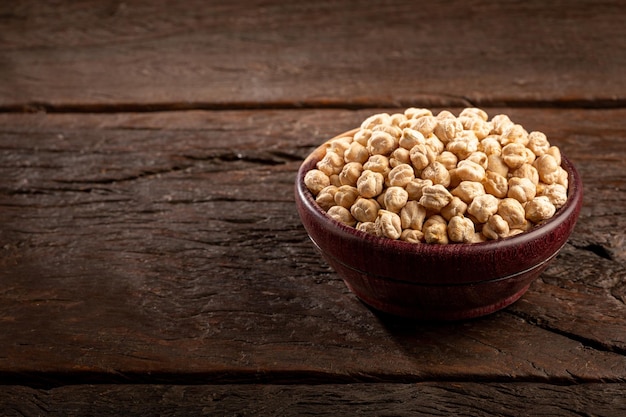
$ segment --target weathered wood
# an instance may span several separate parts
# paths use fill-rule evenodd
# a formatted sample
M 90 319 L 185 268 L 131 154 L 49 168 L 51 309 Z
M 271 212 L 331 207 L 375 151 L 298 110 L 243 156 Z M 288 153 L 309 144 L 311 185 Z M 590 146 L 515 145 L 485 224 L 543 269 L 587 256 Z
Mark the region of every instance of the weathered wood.
M 331 110 L 196 112 L 86 115 L 0 114 L 0 323 L 0 378 L 3 382 L 50 386 L 81 382 L 174 382 L 178 383 L 411 381 L 458 380 L 579 382 L 626 381 L 624 277 L 624 173 L 620 159 L 626 152 L 623 122 L 626 111 L 490 109 L 490 114 L 504 112 L 531 130 L 543 130 L 572 159 L 583 175 L 586 204 L 570 244 L 525 297 L 508 310 L 480 320 L 447 324 L 406 322 L 375 314 L 356 300 L 314 250 L 298 220 L 293 203 L 293 180 L 300 161 L 312 148 L 330 136 L 353 127 L 374 110 L 351 111 Z
M 429 416 L 566 416 L 579 415 L 605 417 L 622 417 L 626 412 L 626 384 L 590 384 L 566 386 L 532 383 L 450 383 L 313 385 L 217 385 L 213 386 L 165 385 L 121 385 L 69 386 L 48 390 L 40 390 L 16 386 L 3 387 L 0 391 L 0 402 L 4 416 L 65 416 L 69 415 L 128 416 L 143 416 L 147 415 L 174 416 L 204 415 L 212 416 L 315 416 L 360 415 Z
M 194 1 L 157 3 L 150 1 L 64 1 L 45 4 L 36 0 L 0 3 L 0 108 L 7 110 L 35 109 L 84 111 L 248 107 L 345 107 L 429 105 L 500 105 L 551 104 L 590 107 L 623 106 L 626 101 L 626 80 L 622 73 L 626 65 L 626 31 L 622 1 L 566 1 L 484 2 L 476 0 L 415 2 L 402 0 L 380 2 L 364 1 Z

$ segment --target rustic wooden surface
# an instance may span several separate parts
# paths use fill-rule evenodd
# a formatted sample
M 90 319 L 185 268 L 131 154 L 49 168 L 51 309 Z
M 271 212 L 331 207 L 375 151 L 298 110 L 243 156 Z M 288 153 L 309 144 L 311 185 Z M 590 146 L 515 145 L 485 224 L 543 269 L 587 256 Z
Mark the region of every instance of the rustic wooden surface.
M 47 5 L 32 0 L 0 4 L 0 385 L 0 415 L 205 415 L 623 415 L 626 410 L 626 173 L 622 164 L 626 151 L 625 11 L 620 2 L 427 2 L 417 8 L 414 2 L 173 2 L 97 2 L 88 0 Z M 521 300 L 501 312 L 476 320 L 453 323 L 410 322 L 375 313 L 358 301 L 318 255 L 299 222 L 293 200 L 293 183 L 299 163 L 319 142 L 355 126 L 374 111 L 398 111 L 408 104 L 455 110 L 467 105 L 482 105 L 492 115 L 505 112 L 522 125 L 544 132 L 573 161 L 584 179 L 584 204 L 577 227 L 561 254 Z

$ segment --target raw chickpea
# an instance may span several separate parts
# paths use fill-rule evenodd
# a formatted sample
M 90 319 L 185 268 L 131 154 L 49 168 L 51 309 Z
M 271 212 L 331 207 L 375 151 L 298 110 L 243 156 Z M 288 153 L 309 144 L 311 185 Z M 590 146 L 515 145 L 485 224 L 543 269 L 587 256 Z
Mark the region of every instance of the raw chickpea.
M 390 134 L 384 131 L 379 130 L 377 131 L 373 131 L 371 136 L 368 141 L 367 149 L 371 155 L 383 155 L 388 156 L 396 147 L 396 143 L 394 137 Z
M 357 162 L 361 164 L 365 163 L 368 159 L 370 155 L 366 147 L 358 142 L 354 141 L 350 145 L 348 149 L 344 153 L 344 160 L 346 163 L 353 162 Z
M 547 153 L 535 159 L 535 166 L 538 172 L 539 179 L 543 182 L 547 184 L 551 184 L 555 183 L 559 176 L 560 172 L 558 171 L 559 165 L 554 157 L 551 154 Z
M 404 114 L 400 113 L 396 113 L 391 115 L 390 120 L 390 124 L 394 126 L 399 126 L 408 120 L 407 116 Z
M 343 168 L 344 162 L 343 157 L 336 153 L 327 151 L 325 155 L 317 164 L 317 168 L 324 173 L 329 176 L 335 174 L 339 174 Z
M 460 120 L 455 117 L 447 118 L 440 119 L 435 127 L 433 132 L 444 144 L 449 142 L 453 140 L 459 133 L 463 131 L 463 126 Z
M 459 117 L 466 117 L 477 118 L 481 120 L 486 121 L 488 120 L 488 114 L 483 110 L 479 108 L 473 107 L 467 107 L 469 108 L 465 108 L 460 112 Z
M 538 223 L 543 220 L 551 218 L 554 214 L 556 210 L 555 206 L 552 204 L 547 196 L 540 196 L 534 198 L 527 203 L 524 208 L 525 208 L 526 218 L 534 223 Z
M 353 138 L 353 141 L 357 142 L 363 146 L 367 146 L 368 141 L 371 136 L 372 132 L 370 129 L 360 129 L 360 130 L 356 132 Z
M 522 204 L 533 199 L 536 194 L 536 188 L 532 181 L 526 178 L 513 177 L 509 179 L 509 184 L 507 196 L 513 198 L 517 200 Z
M 516 169 L 511 172 L 511 176 L 514 177 L 527 178 L 531 180 L 535 186 L 539 183 L 539 175 L 537 169 L 531 165 L 526 163 L 520 167 Z
M 445 148 L 445 146 L 443 142 L 436 136 L 435 135 L 431 135 L 425 139 L 425 145 L 427 146 L 434 152 L 435 156 L 436 156 L 443 152 Z
M 356 187 L 348 185 L 341 185 L 337 190 L 334 196 L 335 204 L 344 207 L 348 209 L 353 205 L 359 196 L 359 192 Z
M 491 128 L 490 124 L 484 120 L 480 118 L 476 117 L 469 117 L 465 116 L 463 117 L 459 117 L 464 129 L 473 131 L 478 139 L 480 140 L 486 137 L 490 134 Z
M 406 204 L 408 200 L 408 194 L 406 190 L 402 187 L 392 186 L 387 189 L 384 198 L 384 205 L 387 211 L 391 211 L 395 213 L 399 213 Z
M 468 207 L 467 212 L 476 218 L 478 222 L 485 223 L 489 218 L 491 216 L 497 212 L 499 200 L 494 196 L 490 194 L 483 194 L 473 199 L 471 203 Z
M 434 215 L 427 219 L 423 226 L 422 231 L 424 234 L 424 239 L 427 243 L 446 244 L 449 242 L 447 231 L 447 225 L 445 220 L 442 216 Z
M 406 109 L 405 108 L 404 114 L 407 118 L 412 119 L 416 119 L 420 118 L 424 116 L 431 116 L 433 115 L 431 110 L 424 108 L 419 108 L 411 107 Z
M 342 185 L 338 174 L 333 174 L 329 176 L 330 184 L 335 186 L 338 187 Z
M 415 178 L 409 183 L 405 186 L 406 191 L 407 191 L 409 196 L 409 200 L 413 200 L 418 201 L 422 196 L 422 191 L 425 186 L 432 186 L 433 184 L 431 180 L 424 180 L 420 178 Z
M 430 136 L 433 132 L 438 123 L 437 119 L 431 115 L 430 116 L 426 115 L 418 118 L 415 121 L 413 128 L 421 133 L 425 137 Z
M 490 135 L 481 140 L 478 147 L 478 150 L 484 152 L 487 156 L 494 155 L 501 156 L 502 147 L 499 141 L 497 136 Z
M 304 182 L 307 188 L 316 196 L 326 187 L 330 185 L 330 178 L 325 173 L 321 171 L 316 169 L 312 169 L 306 173 L 304 178 Z
M 375 222 L 377 233 L 379 236 L 388 238 L 393 239 L 399 239 L 402 231 L 400 218 L 398 214 L 393 212 L 380 209 Z
M 345 224 L 349 226 L 353 226 L 356 224 L 356 220 L 352 216 L 350 212 L 347 208 L 340 206 L 333 206 L 327 211 L 327 215 L 333 219 L 341 223 Z
M 487 171 L 486 176 L 482 182 L 485 192 L 493 195 L 498 198 L 503 198 L 507 196 L 508 190 L 508 182 L 506 178 L 494 172 Z
M 342 170 L 339 174 L 339 180 L 342 185 L 348 185 L 355 186 L 357 181 L 363 170 L 361 163 L 355 162 L 350 162 L 343 166 Z
M 455 116 L 450 111 L 446 110 L 441 110 L 436 116 L 436 117 L 438 120 L 451 119 L 455 119 Z
M 471 242 L 473 240 L 475 232 L 474 224 L 471 219 L 458 215 L 452 217 L 449 221 L 447 227 L 447 233 L 450 240 L 454 242 L 465 243 Z
M 451 152 L 447 151 L 443 151 L 437 156 L 436 161 L 439 162 L 444 165 L 444 167 L 448 170 L 455 169 L 458 162 L 458 158 Z
M 382 131 L 388 133 L 394 140 L 397 147 L 397 143 L 399 139 L 402 134 L 402 129 L 395 125 L 391 124 L 392 125 L 378 125 L 372 128 L 372 133 L 374 136 L 375 132 Z
M 558 184 L 544 184 L 539 194 L 542 196 L 546 196 L 550 201 L 557 209 L 561 207 L 566 204 L 567 198 L 567 190 L 564 185 Z
M 388 181 L 390 186 L 394 186 L 405 187 L 415 178 L 414 171 L 411 165 L 405 164 L 400 164 L 395 167 L 389 172 L 388 177 Z
M 538 157 L 543 155 L 547 152 L 550 147 L 550 144 L 545 134 L 541 132 L 534 131 L 529 134 L 529 141 L 527 145 L 530 150 Z
M 336 204 L 334 198 L 337 191 L 338 187 L 330 185 L 321 190 L 317 196 L 316 199 L 317 204 L 324 210 L 327 211 L 328 209 Z
M 505 198 L 499 202 L 497 214 L 506 221 L 510 229 L 520 229 L 524 227 L 526 223 L 525 212 L 524 208 L 521 203 L 517 200 L 513 198 Z
M 448 187 L 450 183 L 450 175 L 448 171 L 444 165 L 440 162 L 434 161 L 425 168 L 423 170 L 421 174 L 421 178 L 427 180 L 431 180 L 433 184 L 440 184 L 444 186 L 444 187 Z
M 380 173 L 386 175 L 390 171 L 390 167 L 389 160 L 386 156 L 380 155 L 372 155 L 363 165 L 363 169 L 372 171 Z
M 501 142 L 503 146 L 512 143 L 519 143 L 526 147 L 529 141 L 528 133 L 521 125 L 517 124 L 512 124 L 507 127 L 501 134 Z
M 356 229 L 366 233 L 372 235 L 376 236 L 377 234 L 376 226 L 374 222 L 360 222 L 355 225 Z
M 366 129 L 371 130 L 374 126 L 379 125 L 384 125 L 391 124 L 391 116 L 387 113 L 380 113 L 367 117 L 362 123 L 360 127 L 362 129 Z
M 488 165 L 487 170 L 498 174 L 504 177 L 508 177 L 509 168 L 500 155 L 492 154 L 488 156 Z
M 431 186 L 425 186 L 422 190 L 422 196 L 418 202 L 427 209 L 431 210 L 435 212 L 439 212 L 442 208 L 449 204 L 453 197 L 450 193 L 443 185 L 439 184 L 435 184 Z
M 422 206 L 416 201 L 408 201 L 405 205 L 400 212 L 401 225 L 403 229 L 408 229 L 421 230 L 426 216 L 426 209 Z
M 390 156 L 389 161 L 390 167 L 394 168 L 402 164 L 411 164 L 410 155 L 410 151 L 402 147 L 398 147 L 398 148 L 394 150 Z
M 371 199 L 359 197 L 354 203 L 350 209 L 350 213 L 357 221 L 365 223 L 370 222 L 374 222 L 376 219 L 379 211 L 381 207 L 375 199 Z
M 488 167 L 488 157 L 485 153 L 480 151 L 476 151 L 469 155 L 466 159 L 467 161 L 471 161 L 483 167 L 483 169 L 487 169 Z
M 476 136 L 472 131 L 463 131 L 453 140 L 446 144 L 446 150 L 447 150 L 453 153 L 461 160 L 466 159 L 470 155 L 478 150 L 479 144 L 478 138 Z
M 456 171 L 457 176 L 463 181 L 469 181 L 478 182 L 482 181 L 485 176 L 485 170 L 482 166 L 477 163 L 470 160 L 463 160 L 458 163 Z
M 413 147 L 410 151 L 410 157 L 413 167 L 420 172 L 427 166 L 436 159 L 435 153 L 427 146 L 418 144 Z
M 422 242 L 424 238 L 424 234 L 421 230 L 405 229 L 401 232 L 400 240 L 405 241 L 411 243 L 420 243 Z
M 547 151 L 546 153 L 551 155 L 555 160 L 560 167 L 562 160 L 561 153 L 559 148 L 555 146 L 550 146 Z
M 506 237 L 510 234 L 510 230 L 509 225 L 500 215 L 496 214 L 490 217 L 483 227 L 482 230 L 483 235 L 489 239 L 493 239 L 493 240 L 501 238 Z
M 457 187 L 452 190 L 452 195 L 458 197 L 467 204 L 471 204 L 472 201 L 477 197 L 485 194 L 485 189 L 481 182 L 466 181 L 462 181 Z
M 492 133 L 500 135 L 513 123 L 508 116 L 503 114 L 493 116 L 491 121 L 492 125 Z
M 409 128 L 404 128 L 402 134 L 402 136 L 400 137 L 398 145 L 403 148 L 408 150 L 412 149 L 416 145 L 420 144 L 425 145 L 425 137 L 420 131 Z
M 447 205 L 441 209 L 440 214 L 445 219 L 449 221 L 452 217 L 457 216 L 461 216 L 465 214 L 467 210 L 467 204 L 457 196 L 454 196 L 448 205 Z
M 369 170 L 364 170 L 361 175 L 357 181 L 357 189 L 361 196 L 366 198 L 370 198 L 378 196 L 382 192 L 383 188 L 384 178 L 382 174 Z
M 514 169 L 518 168 L 523 165 L 527 161 L 526 148 L 523 144 L 514 142 L 506 145 L 502 148 L 502 153 L 501 157 L 505 163 L 509 168 Z

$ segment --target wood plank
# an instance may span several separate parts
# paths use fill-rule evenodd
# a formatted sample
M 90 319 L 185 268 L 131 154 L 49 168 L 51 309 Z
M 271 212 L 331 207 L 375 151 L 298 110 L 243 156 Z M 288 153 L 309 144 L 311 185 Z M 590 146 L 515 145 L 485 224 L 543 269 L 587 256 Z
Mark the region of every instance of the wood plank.
M 448 324 L 406 322 L 375 314 L 350 295 L 339 278 L 323 263 L 306 236 L 293 206 L 293 178 L 302 158 L 324 139 L 358 124 L 373 109 L 358 111 L 330 110 L 187 112 L 83 115 L 69 114 L 0 114 L 0 322 L 0 378 L 3 382 L 51 385 L 86 382 L 174 382 L 178 383 L 283 382 L 317 382 L 466 380 L 560 382 L 622 381 L 626 380 L 624 278 L 624 174 L 619 156 L 626 153 L 623 122 L 626 110 L 565 110 L 489 109 L 491 115 L 503 112 L 532 130 L 544 130 L 581 169 L 585 185 L 585 206 L 571 243 L 525 297 L 512 308 L 484 319 Z
M 6 416 L 77 415 L 117 416 L 174 415 L 242 415 L 269 416 L 390 415 L 433 416 L 466 415 L 477 416 L 561 416 L 584 415 L 610 417 L 623 416 L 626 411 L 626 384 L 590 384 L 566 386 L 532 383 L 448 383 L 389 384 L 305 385 L 223 385 L 206 386 L 173 385 L 123 385 L 69 386 L 48 390 L 6 385 L 0 392 L 0 400 Z
M 588 0 L 547 2 L 539 0 L 521 2 L 431 1 L 417 6 L 411 1 L 260 1 L 256 0 L 167 2 L 63 1 L 47 4 L 32 0 L 0 4 L 0 109 L 9 110 L 87 111 L 248 107 L 351 107 L 429 105 L 498 105 L 555 104 L 567 106 L 623 106 L 626 100 L 626 80 L 622 73 L 626 63 L 626 27 L 622 24 L 626 15 L 622 2 Z

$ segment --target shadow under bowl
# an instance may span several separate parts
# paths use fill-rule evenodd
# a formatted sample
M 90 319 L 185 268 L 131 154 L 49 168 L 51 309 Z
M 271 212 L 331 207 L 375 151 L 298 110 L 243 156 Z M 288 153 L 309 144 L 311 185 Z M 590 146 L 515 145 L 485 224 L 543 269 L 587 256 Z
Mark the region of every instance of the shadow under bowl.
M 325 144 L 311 153 L 303 162 L 298 171 L 295 186 L 296 206 L 302 222 L 309 236 L 324 258 L 357 297 L 376 310 L 408 318 L 427 320 L 457 320 L 474 318 L 495 312 L 515 302 L 526 292 L 532 282 L 543 272 L 565 244 L 573 230 L 582 205 L 583 194 L 581 178 L 573 165 L 566 157 L 562 156 L 562 166 L 569 174 L 568 201 L 551 218 L 537 225 L 528 231 L 513 237 L 472 244 L 455 243 L 444 245 L 421 243 L 411 243 L 374 236 L 338 222 L 326 215 L 304 183 L 304 176 L 324 156 Z

